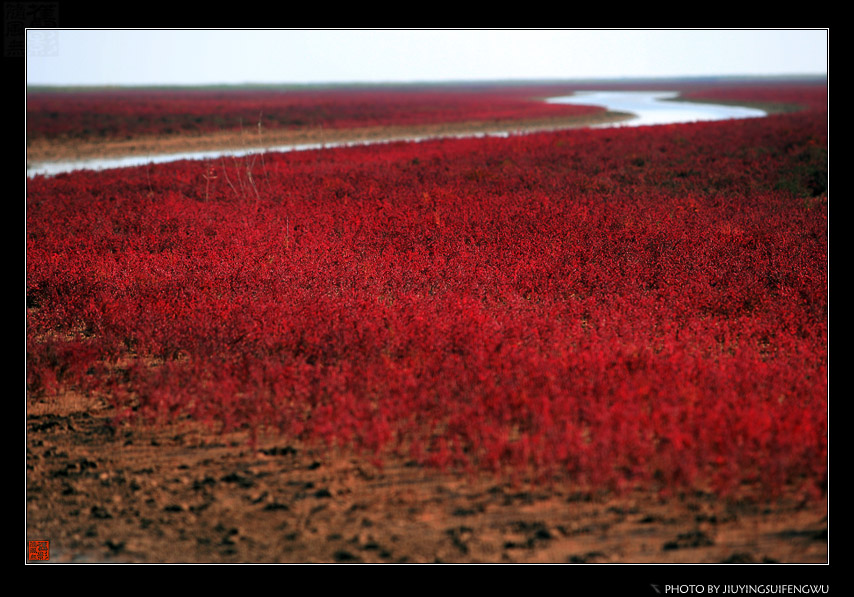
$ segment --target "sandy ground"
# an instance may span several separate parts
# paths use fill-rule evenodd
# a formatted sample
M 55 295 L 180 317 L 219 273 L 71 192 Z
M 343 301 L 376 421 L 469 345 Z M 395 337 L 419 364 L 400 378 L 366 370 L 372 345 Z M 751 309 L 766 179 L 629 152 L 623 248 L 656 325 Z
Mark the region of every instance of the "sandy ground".
M 427 470 L 403 461 L 391 462 L 382 471 L 353 454 L 317 452 L 282 438 L 267 438 L 252 449 L 241 434 L 219 435 L 186 424 L 155 429 L 142 426 L 112 427 L 109 410 L 93 398 L 69 395 L 27 403 L 27 541 L 49 540 L 51 563 L 755 563 L 827 563 L 827 503 L 786 499 L 764 504 L 727 501 L 702 493 L 663 499 L 651 492 L 618 496 L 580 491 L 563 482 L 547 487 L 490 476 L 478 477 Z
M 536 131 L 578 127 L 629 119 L 633 115 L 609 112 L 592 115 L 519 121 L 467 122 L 412 126 L 384 127 L 367 127 L 350 129 L 326 130 L 321 128 L 290 130 L 260 130 L 256 127 L 248 127 L 241 131 L 224 131 L 206 134 L 136 137 L 129 139 L 97 140 L 78 140 L 72 139 L 56 140 L 36 139 L 28 142 L 27 161 L 30 166 L 51 161 L 80 160 L 110 157 L 141 156 L 199 151 L 264 148 L 305 144 L 326 144 L 448 135 L 490 133 L 510 131 Z
M 49 541 L 49 563 L 553 563 L 576 564 L 619 563 L 826 563 L 828 559 L 827 501 L 805 501 L 796 496 L 761 504 L 720 500 L 704 492 L 664 499 L 653 492 L 619 496 L 581 491 L 565 481 L 546 487 L 492 476 L 478 477 L 427 470 L 404 461 L 390 462 L 380 471 L 358 455 L 321 453 L 283 438 L 268 438 L 252 449 L 241 434 L 219 435 L 186 424 L 154 429 L 141 426 L 113 427 L 109 409 L 96 398 L 69 394 L 44 399 L 26 398 L 26 542 Z M 74 146 L 30 147 L 30 159 L 106 156 L 127 151 L 141 152 L 234 146 L 236 139 L 221 135 L 197 139 L 143 139 L 97 147 Z M 325 133 L 324 141 L 340 140 L 351 132 Z M 359 135 L 380 135 L 378 131 L 361 131 Z M 306 134 L 298 142 L 318 141 Z M 269 145 L 284 142 L 269 135 Z

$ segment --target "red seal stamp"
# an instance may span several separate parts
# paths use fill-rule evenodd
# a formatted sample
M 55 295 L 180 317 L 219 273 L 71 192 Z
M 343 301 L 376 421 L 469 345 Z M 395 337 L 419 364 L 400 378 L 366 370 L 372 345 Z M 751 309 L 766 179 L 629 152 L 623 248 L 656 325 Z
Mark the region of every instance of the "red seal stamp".
M 37 540 L 33 541 L 28 541 L 28 560 L 33 561 L 45 561 L 49 560 L 49 541 L 43 540 Z

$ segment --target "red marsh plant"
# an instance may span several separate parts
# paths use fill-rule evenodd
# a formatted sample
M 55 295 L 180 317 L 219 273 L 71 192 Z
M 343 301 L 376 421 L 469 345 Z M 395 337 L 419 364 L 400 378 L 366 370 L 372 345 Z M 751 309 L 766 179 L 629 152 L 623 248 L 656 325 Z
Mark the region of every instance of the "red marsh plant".
M 445 140 L 266 155 L 263 163 L 233 158 L 34 178 L 28 182 L 26 205 L 27 388 L 33 396 L 58 394 L 69 388 L 106 396 L 118 418 L 166 422 L 188 416 L 222 430 L 244 429 L 354 450 L 376 461 L 395 453 L 428 466 L 515 474 L 616 490 L 644 487 L 668 492 L 705 488 L 729 496 L 749 491 L 770 496 L 791 488 L 813 498 L 825 493 L 827 474 L 828 211 L 826 178 L 827 110 L 814 108 L 761 119 L 605 130 L 581 130 L 493 139 Z
M 204 88 L 168 89 L 147 88 L 85 89 L 32 89 L 27 94 L 27 139 L 121 139 L 139 135 L 193 134 L 226 131 L 239 131 L 262 120 L 266 129 L 349 129 L 359 127 L 404 126 L 471 121 L 486 122 L 592 114 L 604 110 L 597 107 L 548 104 L 541 100 L 546 96 L 570 94 L 574 88 L 565 85 L 507 86 L 481 85 L 426 86 L 409 85 L 396 87 L 311 87 L 252 89 L 237 88 L 209 89 Z

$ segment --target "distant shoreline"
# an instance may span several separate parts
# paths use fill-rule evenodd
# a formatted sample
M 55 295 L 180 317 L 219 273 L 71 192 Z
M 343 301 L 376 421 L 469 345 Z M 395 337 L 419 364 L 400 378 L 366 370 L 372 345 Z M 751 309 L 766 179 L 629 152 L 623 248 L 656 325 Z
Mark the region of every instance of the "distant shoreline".
M 627 77 L 562 79 L 549 78 L 541 79 L 482 80 L 472 81 L 461 80 L 441 81 L 335 82 L 297 83 L 236 83 L 177 85 L 142 84 L 134 85 L 71 85 L 65 84 L 55 85 L 41 84 L 27 85 L 27 93 L 54 92 L 86 92 L 112 90 L 232 90 L 240 89 L 255 90 L 291 90 L 338 89 L 444 87 L 472 87 L 546 85 L 615 85 L 638 84 L 699 84 L 773 82 L 789 83 L 794 82 L 827 82 L 827 74 L 791 73 L 793 74 L 757 75 L 715 75 L 674 77 Z

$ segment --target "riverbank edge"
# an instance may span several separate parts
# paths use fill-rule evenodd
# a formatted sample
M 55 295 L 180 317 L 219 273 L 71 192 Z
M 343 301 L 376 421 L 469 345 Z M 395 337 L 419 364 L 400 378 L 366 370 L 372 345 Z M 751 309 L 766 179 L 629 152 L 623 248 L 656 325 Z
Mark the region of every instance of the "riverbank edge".
M 630 120 L 634 115 L 627 113 L 604 111 L 590 115 L 529 120 L 473 121 L 406 126 L 364 127 L 349 129 L 325 129 L 321 128 L 281 130 L 229 131 L 192 135 L 142 136 L 119 140 L 37 139 L 27 144 L 27 170 L 34 169 L 53 162 L 82 162 L 94 160 L 183 154 L 197 152 L 272 151 L 284 147 L 317 146 L 460 136 L 471 136 L 508 133 L 517 134 L 577 128 Z

